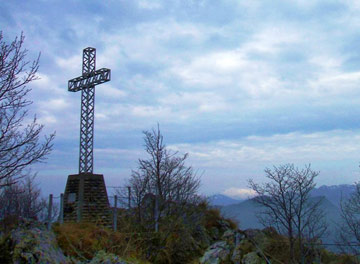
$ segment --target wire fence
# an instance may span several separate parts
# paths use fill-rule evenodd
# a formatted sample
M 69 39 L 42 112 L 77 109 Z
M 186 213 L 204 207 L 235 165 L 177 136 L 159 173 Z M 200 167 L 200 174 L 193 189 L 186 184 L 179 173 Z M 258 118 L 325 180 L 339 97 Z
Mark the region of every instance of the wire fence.
M 118 208 L 126 208 L 130 209 L 132 206 L 131 187 L 129 186 L 109 186 L 106 188 L 112 189 L 114 190 L 114 194 L 110 196 L 109 197 L 108 195 L 109 199 L 110 206 L 115 206 L 115 202 L 116 203 Z

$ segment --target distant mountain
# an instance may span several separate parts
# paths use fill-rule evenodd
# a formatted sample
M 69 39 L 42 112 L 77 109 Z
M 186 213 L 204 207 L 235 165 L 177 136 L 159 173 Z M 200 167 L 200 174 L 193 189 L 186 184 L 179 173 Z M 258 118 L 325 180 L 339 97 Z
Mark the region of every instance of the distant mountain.
M 355 185 L 344 184 L 340 185 L 325 186 L 324 185 L 314 189 L 311 193 L 312 199 L 322 199 L 321 207 L 325 214 L 325 218 L 328 224 L 328 233 L 323 237 L 323 241 L 331 242 L 335 241 L 338 226 L 341 221 L 340 204 L 341 199 L 347 199 L 356 189 Z M 257 228 L 263 228 L 256 215 L 264 209 L 264 208 L 255 203 L 253 199 L 242 200 L 244 201 L 234 199 L 220 194 L 210 196 L 210 203 L 213 205 L 219 206 L 224 216 L 229 217 L 237 221 L 240 229 Z M 329 249 L 337 251 L 337 249 L 330 246 Z
M 229 217 L 233 217 L 239 221 L 241 228 L 251 228 L 260 227 L 255 214 L 262 210 L 255 203 L 252 199 L 244 200 L 237 200 L 222 194 L 217 194 L 209 197 L 210 204 L 217 206 L 221 206 L 221 209 L 225 215 Z M 327 217 L 330 219 L 339 219 L 339 207 L 341 199 L 345 199 L 349 198 L 350 194 L 355 191 L 355 185 L 345 184 L 335 185 L 329 186 L 323 185 L 318 188 L 316 188 L 311 192 L 311 196 L 315 199 L 319 199 L 319 197 L 323 197 L 323 208 L 326 212 Z
M 318 188 L 315 188 L 311 193 L 312 196 L 325 196 L 329 201 L 335 205 L 335 206 L 340 207 L 340 203 L 341 199 L 345 199 L 349 198 L 350 194 L 354 192 L 356 187 L 353 185 L 345 184 L 341 184 L 343 185 L 335 185 L 329 186 L 323 185 Z
M 253 199 L 249 199 L 244 201 L 240 203 L 228 205 L 220 208 L 222 213 L 225 217 L 229 217 L 238 222 L 239 228 L 244 230 L 245 229 L 253 228 L 262 229 L 263 225 L 258 220 L 257 216 L 264 208 L 256 203 Z M 335 241 L 338 223 L 341 221 L 340 214 L 340 209 L 332 203 L 324 196 L 316 196 L 311 199 L 322 199 L 321 207 L 325 214 L 325 219 L 328 225 L 328 230 L 327 234 L 323 236 L 323 241 L 331 242 Z M 329 247 L 329 249 L 336 250 L 336 248 Z
M 225 206 L 233 204 L 239 203 L 244 200 L 240 200 L 234 199 L 225 195 L 221 194 L 216 194 L 209 197 L 208 196 L 209 202 L 210 204 L 214 206 Z
M 342 184 L 340 185 L 335 185 L 329 186 L 323 185 L 314 189 L 311 193 L 312 199 L 322 199 L 321 207 L 325 214 L 325 219 L 328 225 L 327 233 L 322 238 L 323 242 L 331 243 L 335 242 L 338 232 L 338 227 L 341 222 L 341 218 L 340 205 L 341 199 L 348 199 L 352 193 L 356 190 L 356 185 Z M 262 224 L 258 220 L 257 216 L 264 208 L 255 203 L 253 199 L 241 200 L 237 200 L 222 194 L 217 194 L 209 197 L 210 204 L 219 207 L 222 213 L 225 217 L 229 217 L 238 222 L 239 229 L 259 228 L 259 229 L 263 228 Z M 339 249 L 335 246 L 328 245 L 326 247 L 330 250 L 337 252 Z
M 222 212 L 224 216 L 228 217 L 237 221 L 240 229 L 257 228 L 262 228 L 262 226 L 258 220 L 256 215 L 264 209 L 256 203 L 255 203 L 253 199 L 249 199 L 239 203 L 221 207 L 221 212 Z
M 349 198 L 350 194 L 355 191 L 355 185 L 345 184 L 335 185 L 329 186 L 323 185 L 315 189 L 311 192 L 311 196 L 315 197 L 318 196 L 324 196 L 328 200 L 335 206 L 340 207 L 340 203 L 341 199 L 345 199 Z M 247 199 L 235 199 L 225 195 L 221 194 L 216 194 L 209 197 L 209 201 L 211 205 L 218 206 L 225 206 L 242 202 Z

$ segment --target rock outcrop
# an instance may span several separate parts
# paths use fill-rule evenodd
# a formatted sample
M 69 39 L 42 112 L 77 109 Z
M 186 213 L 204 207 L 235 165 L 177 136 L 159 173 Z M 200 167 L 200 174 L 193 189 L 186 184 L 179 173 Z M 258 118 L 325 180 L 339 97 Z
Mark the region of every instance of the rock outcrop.
M 37 263 L 60 264 L 64 264 L 69 263 L 69 261 L 58 246 L 56 240 L 55 234 L 51 231 L 47 231 L 43 224 L 33 221 L 23 220 L 19 227 L 13 230 L 7 235 L 2 236 L 2 246 L 0 261 L 2 263 Z
M 218 241 L 213 244 L 208 248 L 203 256 L 200 260 L 200 263 L 207 264 L 218 264 L 223 263 L 229 259 L 231 248 L 225 241 Z
M 123 260 L 119 257 L 115 255 L 110 253 L 106 253 L 106 252 L 102 250 L 98 252 L 97 253 L 94 257 L 89 263 L 90 264 L 128 264 L 132 264 Z
M 224 220 L 223 223 L 219 224 L 220 228 L 216 231 L 212 229 L 209 231 L 211 237 L 215 240 L 206 250 L 203 255 L 199 260 L 200 264 L 228 264 L 232 263 L 239 264 L 261 264 L 266 263 L 265 258 L 261 253 L 261 249 L 256 245 L 265 239 L 268 230 L 257 230 L 255 229 L 242 231 L 237 229 L 232 229 Z
M 125 261 L 120 257 L 102 250 L 98 251 L 91 261 L 87 261 L 83 262 L 79 260 L 70 257 L 66 257 L 58 245 L 56 239 L 56 237 L 53 231 L 48 231 L 44 224 L 35 221 L 23 219 L 17 228 L 12 230 L 9 234 L 0 234 L 0 263 L 10 263 L 21 264 L 25 263 L 54 264 L 82 264 L 86 263 L 93 264 L 132 264 Z

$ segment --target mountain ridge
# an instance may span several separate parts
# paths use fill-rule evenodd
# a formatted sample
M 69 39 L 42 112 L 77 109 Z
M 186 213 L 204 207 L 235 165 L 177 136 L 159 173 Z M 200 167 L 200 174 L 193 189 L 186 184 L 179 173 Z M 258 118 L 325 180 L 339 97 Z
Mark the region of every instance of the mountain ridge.
M 349 198 L 350 194 L 356 189 L 355 185 L 343 184 L 339 185 L 333 185 L 329 186 L 323 185 L 313 190 L 311 194 L 311 199 L 322 199 L 321 208 L 324 212 L 325 217 L 328 227 L 328 232 L 321 238 L 325 241 L 332 242 L 336 241 L 336 236 L 338 232 L 338 226 L 341 221 L 341 214 L 340 205 L 341 199 Z M 253 198 L 250 198 L 242 201 L 224 206 L 219 206 L 220 209 L 223 215 L 236 221 L 241 229 L 261 229 L 264 227 L 260 222 L 257 216 L 264 208 L 255 202 Z M 329 247 L 329 249 L 336 250 L 336 248 Z
M 320 196 L 324 196 L 328 200 L 334 205 L 339 208 L 341 200 L 349 198 L 350 194 L 355 191 L 356 188 L 354 184 L 340 184 L 338 185 L 321 185 L 320 187 L 316 188 L 310 193 L 312 197 Z M 252 198 L 242 199 L 237 199 L 233 197 L 227 195 L 221 194 L 215 194 L 208 197 L 209 203 L 214 206 L 227 206 L 233 204 L 237 204 Z

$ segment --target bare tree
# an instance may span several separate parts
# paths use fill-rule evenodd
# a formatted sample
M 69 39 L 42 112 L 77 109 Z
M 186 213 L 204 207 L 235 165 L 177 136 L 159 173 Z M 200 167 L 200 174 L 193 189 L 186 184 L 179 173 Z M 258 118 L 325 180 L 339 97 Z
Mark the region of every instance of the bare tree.
M 351 194 L 349 198 L 345 200 L 342 200 L 340 204 L 342 221 L 339 226 L 338 239 L 340 249 L 345 253 L 351 253 L 357 256 L 360 255 L 359 244 L 360 246 L 360 183 L 356 183 L 356 187 L 355 191 Z
M 129 183 L 131 187 L 133 204 L 137 207 L 138 218 L 141 222 L 144 213 L 143 206 L 146 199 L 150 200 L 154 214 L 154 220 L 155 230 L 158 230 L 158 223 L 167 216 L 185 213 L 183 210 L 189 203 L 193 203 L 197 198 L 197 193 L 200 183 L 199 179 L 194 172 L 191 166 L 184 165 L 189 154 L 180 155 L 167 149 L 163 141 L 163 137 L 158 126 L 156 130 L 148 131 L 144 131 L 144 144 L 146 152 L 150 158 L 146 159 L 138 159 L 138 169 L 133 171 Z
M 41 197 L 41 193 L 39 188 L 35 182 L 35 175 L 31 176 L 26 176 L 23 181 L 7 186 L 3 187 L 0 191 L 0 219 L 5 219 L 11 217 L 18 219 L 19 218 L 38 219 L 43 214 L 46 207 L 47 203 L 45 199 Z
M 37 123 L 36 115 L 29 121 L 27 120 L 28 116 L 28 108 L 32 102 L 26 98 L 31 89 L 25 85 L 37 79 L 37 73 L 39 65 L 39 57 L 35 60 L 31 62 L 26 60 L 27 50 L 23 48 L 24 38 L 23 34 L 9 44 L 4 41 L 2 32 L 0 30 L 0 187 L 8 186 L 15 183 L 19 180 L 24 177 L 24 170 L 34 163 L 43 161 L 50 152 L 52 147 L 52 142 L 54 138 L 54 133 L 47 137 L 41 143 L 40 136 L 43 126 Z
M 134 206 L 134 208 L 136 211 L 138 222 L 142 222 L 143 215 L 142 210 L 144 199 L 148 191 L 149 178 L 148 175 L 142 174 L 138 171 L 133 171 L 130 180 L 129 178 L 129 183 L 131 194 L 130 196 L 131 202 L 130 204 Z
M 289 244 L 289 255 L 292 262 L 297 263 L 295 253 L 295 246 L 297 241 L 300 251 L 300 259 L 301 263 L 305 263 L 306 253 L 304 243 L 317 241 L 323 235 L 327 228 L 324 218 L 324 214 L 320 207 L 323 199 L 312 199 L 309 194 L 315 187 L 314 179 L 320 174 L 312 170 L 309 165 L 302 169 L 298 169 L 292 164 L 287 164 L 271 169 L 265 169 L 266 177 L 271 181 L 261 185 L 249 180 L 249 186 L 255 191 L 257 195 L 253 200 L 265 208 L 259 215 L 260 220 L 264 226 L 272 226 L 276 228 L 278 232 L 287 236 Z

